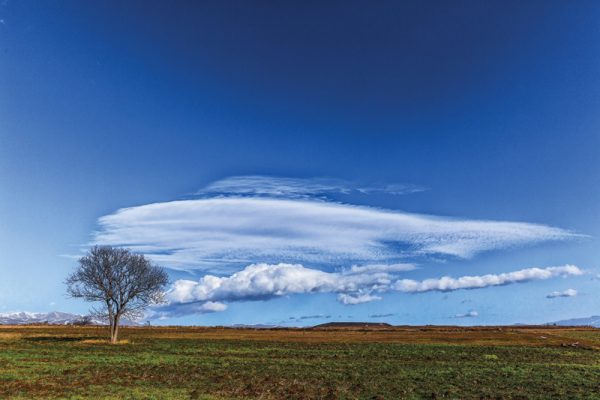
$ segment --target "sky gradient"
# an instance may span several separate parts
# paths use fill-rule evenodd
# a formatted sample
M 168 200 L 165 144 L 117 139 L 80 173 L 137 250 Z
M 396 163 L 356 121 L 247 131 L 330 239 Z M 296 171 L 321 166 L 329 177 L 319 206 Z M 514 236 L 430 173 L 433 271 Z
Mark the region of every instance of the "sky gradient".
M 4 0 L 0 7 L 0 312 L 57 310 L 84 313 L 89 305 L 65 297 L 64 280 L 89 244 L 119 244 L 139 250 L 170 270 L 170 304 L 154 311 L 154 323 L 307 325 L 334 320 L 369 320 L 403 324 L 480 324 L 539 323 L 600 313 L 600 274 L 600 5 L 594 1 L 412 2 L 202 2 L 41 2 Z M 443 277 L 479 276 L 480 286 L 435 287 Z M 429 279 L 432 290 L 411 291 Z

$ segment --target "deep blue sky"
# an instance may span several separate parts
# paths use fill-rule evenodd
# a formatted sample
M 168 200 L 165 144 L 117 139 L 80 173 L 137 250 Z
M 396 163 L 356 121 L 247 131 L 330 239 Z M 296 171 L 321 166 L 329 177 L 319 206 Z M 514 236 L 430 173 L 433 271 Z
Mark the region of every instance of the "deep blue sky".
M 430 190 L 398 196 L 379 193 L 335 198 L 341 202 L 448 217 L 539 223 L 583 234 L 590 237 L 485 252 L 469 259 L 417 260 L 421 268 L 415 278 L 507 272 L 529 267 L 574 264 L 591 272 L 586 276 L 451 293 L 389 294 L 382 301 L 352 306 L 339 305 L 332 294 L 294 295 L 273 300 L 232 303 L 227 311 L 188 317 L 188 323 L 277 323 L 291 316 L 329 315 L 368 319 L 368 315 L 390 313 L 390 323 L 492 323 L 537 322 L 597 314 L 600 303 L 595 277 L 600 245 L 600 33 L 600 3 L 592 1 L 404 2 L 141 2 L 3 1 L 0 5 L 0 311 L 86 311 L 87 305 L 65 298 L 63 280 L 77 262 L 70 257 L 91 241 L 99 218 L 122 208 L 185 198 L 210 183 L 230 176 L 257 175 L 298 178 L 329 177 L 370 185 L 413 184 Z M 577 297 L 548 299 L 544 295 L 569 288 L 580 291 Z M 478 310 L 477 318 L 454 320 L 447 317 Z

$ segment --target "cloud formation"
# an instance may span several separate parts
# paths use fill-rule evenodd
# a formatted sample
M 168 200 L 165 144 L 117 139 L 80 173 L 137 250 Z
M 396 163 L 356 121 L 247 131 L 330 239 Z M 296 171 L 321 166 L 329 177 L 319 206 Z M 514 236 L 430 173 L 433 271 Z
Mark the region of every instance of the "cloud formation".
M 580 235 L 555 227 L 530 223 L 443 217 L 334 202 L 330 196 L 344 194 L 369 193 L 406 194 L 425 189 L 410 185 L 359 186 L 342 180 L 318 178 L 312 179 L 278 178 L 256 175 L 231 177 L 210 184 L 197 193 L 197 198 L 149 204 L 122 209 L 100 218 L 91 244 L 125 247 L 146 255 L 158 264 L 173 269 L 203 271 L 206 275 L 197 281 L 177 280 L 168 292 L 169 304 L 153 309 L 159 317 L 224 311 L 229 302 L 267 299 L 280 296 L 308 293 L 334 293 L 341 304 L 354 305 L 381 300 L 383 293 L 390 291 L 413 293 L 480 288 L 581 273 L 576 266 L 533 268 L 506 273 L 475 276 L 433 278 L 420 281 L 399 278 L 398 274 L 416 269 L 416 265 L 405 261 L 456 258 L 470 258 L 482 252 L 575 238 Z M 303 266 L 314 265 L 317 269 Z
M 308 268 L 298 264 L 253 264 L 231 275 L 222 277 L 210 275 L 203 276 L 199 281 L 181 280 L 176 281 L 167 293 L 169 304 L 159 309 L 159 315 L 166 316 L 171 309 L 174 316 L 197 313 L 213 312 L 225 307 L 224 302 L 230 302 L 254 300 L 265 300 L 288 295 L 310 293 L 336 293 L 338 301 L 347 305 L 353 305 L 381 299 L 381 294 L 390 291 L 399 291 L 409 293 L 415 293 L 431 291 L 451 291 L 463 289 L 473 289 L 537 280 L 548 279 L 553 277 L 579 275 L 583 273 L 578 267 L 571 265 L 542 268 L 530 268 L 496 275 L 468 276 L 457 278 L 446 277 L 419 281 L 399 279 L 393 274 L 386 272 L 366 272 L 360 273 L 344 271 L 338 272 L 329 272 Z
M 93 244 L 121 246 L 146 254 L 159 264 L 175 269 L 198 269 L 215 273 L 226 273 L 251 263 L 262 262 L 275 263 L 286 262 L 329 266 L 359 264 L 394 264 L 407 257 L 431 256 L 469 258 L 481 252 L 543 242 L 570 239 L 578 235 L 555 227 L 527 223 L 447 218 L 314 200 L 253 197 L 217 197 L 211 198 L 156 203 L 123 209 L 99 219 L 100 230 L 94 234 Z
M 548 299 L 563 297 L 574 297 L 578 294 L 577 290 L 573 289 L 568 289 L 564 291 L 556 291 L 552 292 L 545 297 L 550 298 Z
M 474 318 L 479 316 L 479 314 L 478 312 L 474 310 L 471 310 L 466 313 L 458 314 L 455 315 L 451 318 Z

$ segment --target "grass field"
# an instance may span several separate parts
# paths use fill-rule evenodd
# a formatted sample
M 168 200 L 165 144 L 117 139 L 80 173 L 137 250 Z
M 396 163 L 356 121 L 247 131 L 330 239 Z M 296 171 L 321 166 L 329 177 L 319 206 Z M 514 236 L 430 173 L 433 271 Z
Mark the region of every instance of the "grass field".
M 105 342 L 105 327 L 0 326 L 0 398 L 33 399 L 63 398 L 198 399 L 279 399 L 284 398 L 363 399 L 434 398 L 600 398 L 600 330 L 586 328 L 522 327 L 472 328 L 440 327 L 403 327 L 372 329 L 359 328 L 266 330 L 216 328 L 125 328 L 122 335 L 124 343 L 112 346 Z

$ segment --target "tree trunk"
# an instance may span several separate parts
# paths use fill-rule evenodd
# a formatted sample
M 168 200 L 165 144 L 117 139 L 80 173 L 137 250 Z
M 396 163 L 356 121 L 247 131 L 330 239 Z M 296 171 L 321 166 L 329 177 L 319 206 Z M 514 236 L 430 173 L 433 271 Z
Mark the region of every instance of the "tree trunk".
M 113 335 L 115 323 L 115 315 L 112 310 L 111 301 L 107 298 L 106 302 L 109 324 L 109 332 L 110 342 L 113 343 Z
M 114 318 L 111 316 L 109 316 L 109 336 L 111 343 L 113 342 L 113 338 L 114 324 Z
M 114 318 L 115 319 L 111 321 L 111 339 L 110 337 L 111 344 L 116 344 L 118 341 L 119 321 L 119 316 L 115 316 Z

